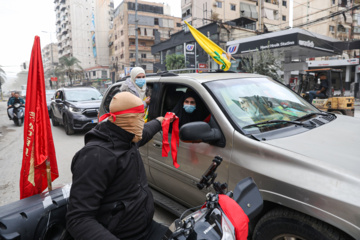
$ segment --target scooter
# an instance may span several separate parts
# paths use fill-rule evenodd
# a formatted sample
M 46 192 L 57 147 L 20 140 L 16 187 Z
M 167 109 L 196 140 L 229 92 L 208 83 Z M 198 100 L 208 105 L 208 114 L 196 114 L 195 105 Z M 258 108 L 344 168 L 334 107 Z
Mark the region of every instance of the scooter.
M 200 190 L 212 186 L 216 192 L 206 194 L 206 203 L 202 206 L 198 207 L 200 209 L 184 217 L 185 213 L 171 224 L 162 240 L 198 240 L 202 239 L 217 240 L 246 240 L 248 235 L 248 222 L 261 212 L 263 205 L 263 200 L 259 191 L 253 179 L 249 177 L 242 180 L 235 187 L 234 192 L 226 191 L 228 185 L 225 183 L 214 182 L 217 175 L 215 171 L 222 161 L 222 157 L 216 156 L 213 160 L 211 165 L 204 174 L 197 186 Z M 189 209 L 188 211 L 195 209 Z
M 15 125 L 20 126 L 23 124 L 24 120 L 24 105 L 23 105 L 19 103 L 15 103 L 13 106 L 13 113 L 12 120 L 14 121 Z

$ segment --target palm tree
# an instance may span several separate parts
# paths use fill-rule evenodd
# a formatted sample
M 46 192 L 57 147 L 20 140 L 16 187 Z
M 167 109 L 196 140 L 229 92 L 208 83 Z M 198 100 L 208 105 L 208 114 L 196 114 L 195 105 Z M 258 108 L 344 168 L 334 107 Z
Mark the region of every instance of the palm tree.
M 180 54 L 170 54 L 172 55 L 167 55 L 166 58 L 165 63 L 166 61 L 166 69 L 169 70 L 184 69 L 185 67 L 185 59 L 184 55 Z
M 70 57 L 64 56 L 59 59 L 59 65 L 56 72 L 57 72 L 60 74 L 68 76 L 70 81 L 70 86 L 72 86 L 73 85 L 72 80 L 75 75 L 76 77 L 76 75 L 84 72 L 83 68 L 80 65 L 81 62 L 76 58 L 74 57 Z

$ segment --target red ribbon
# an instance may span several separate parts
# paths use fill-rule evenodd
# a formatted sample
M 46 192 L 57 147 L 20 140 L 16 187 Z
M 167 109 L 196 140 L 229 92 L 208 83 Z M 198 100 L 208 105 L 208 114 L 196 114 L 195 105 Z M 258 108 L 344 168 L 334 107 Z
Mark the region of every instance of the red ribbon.
M 110 112 L 105 114 L 100 117 L 99 122 L 100 122 L 107 118 L 111 116 L 113 117 L 113 120 L 115 123 L 116 119 L 116 115 L 124 114 L 129 113 L 143 113 L 145 112 L 144 107 L 144 105 L 140 105 L 140 106 L 135 107 L 125 110 L 112 113 Z
M 167 157 L 170 149 L 170 146 L 168 140 L 168 134 L 171 120 L 174 119 L 172 126 L 171 147 L 171 153 L 173 160 L 173 164 L 177 169 L 180 165 L 177 162 L 177 153 L 179 145 L 179 119 L 174 113 L 168 112 L 166 114 L 162 123 L 163 136 L 162 151 L 162 157 Z

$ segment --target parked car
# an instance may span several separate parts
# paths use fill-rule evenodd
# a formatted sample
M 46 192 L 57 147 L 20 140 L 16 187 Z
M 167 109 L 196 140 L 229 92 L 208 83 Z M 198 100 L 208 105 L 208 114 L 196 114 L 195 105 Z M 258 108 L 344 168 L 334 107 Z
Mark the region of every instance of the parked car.
M 259 217 L 251 222 L 251 234 L 254 239 L 298 239 L 360 239 L 360 149 L 356 146 L 360 141 L 360 119 L 320 111 L 284 85 L 265 76 L 245 73 L 202 73 L 197 74 L 147 76 L 147 84 L 151 94 L 151 101 L 149 109 L 149 120 L 153 119 L 172 110 L 180 97 L 187 91 L 195 91 L 203 102 L 197 103 L 197 108 L 205 108 L 211 115 L 210 123 L 194 122 L 186 124 L 180 128 L 180 143 L 177 160 L 181 167 L 175 169 L 171 155 L 162 158 L 162 131 L 156 134 L 151 141 L 140 149 L 149 183 L 154 190 L 155 202 L 164 198 L 180 203 L 187 208 L 201 205 L 208 190 L 201 192 L 197 189 L 196 183 L 214 155 L 221 155 L 223 162 L 218 171 L 218 181 L 229 183 L 229 189 L 233 189 L 238 181 L 246 177 L 253 177 L 264 199 L 264 208 Z M 100 108 L 99 116 L 108 112 L 111 99 L 118 92 L 122 82 L 118 82 L 109 87 L 105 93 Z M 162 206 L 168 206 L 166 201 L 162 201 Z
M 97 89 L 90 87 L 75 87 L 71 88 L 61 88 L 55 92 L 55 99 L 51 102 L 50 113 L 53 126 L 57 126 L 60 124 L 64 125 L 65 131 L 67 135 L 74 134 L 75 131 L 80 130 L 88 130 L 95 126 L 97 123 L 98 110 L 102 99 L 102 95 Z
M 46 98 L 47 106 L 49 114 L 49 118 L 50 116 L 51 118 L 50 111 L 51 100 L 54 99 L 56 90 L 46 90 Z

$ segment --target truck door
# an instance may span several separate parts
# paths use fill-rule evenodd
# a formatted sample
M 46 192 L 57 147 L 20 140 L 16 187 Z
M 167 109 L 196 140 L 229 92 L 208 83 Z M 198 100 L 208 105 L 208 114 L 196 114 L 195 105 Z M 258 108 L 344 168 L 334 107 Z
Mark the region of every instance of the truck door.
M 162 148 L 163 132 L 160 130 L 148 144 L 148 157 L 151 175 L 154 180 L 156 187 L 167 194 L 186 205 L 191 206 L 195 206 L 204 203 L 206 193 L 210 191 L 207 188 L 202 191 L 198 190 L 196 184 L 209 166 L 215 155 L 219 155 L 223 156 L 230 155 L 230 150 L 226 153 L 223 148 L 204 143 L 184 143 L 180 139 L 177 157 L 177 161 L 180 166 L 179 168 L 174 168 L 173 161 L 170 150 L 167 157 L 162 157 Z M 175 105 L 187 91 L 191 90 L 188 86 L 176 84 L 169 84 L 164 87 L 164 93 L 160 102 L 162 103 L 162 117 L 167 112 L 172 111 Z M 225 171 L 217 180 L 222 179 L 225 183 L 227 176 L 226 167 L 221 165 L 221 169 Z M 171 134 L 170 132 L 168 138 L 171 146 Z M 198 102 L 196 106 L 201 106 Z M 228 164 L 223 162 L 223 165 Z

